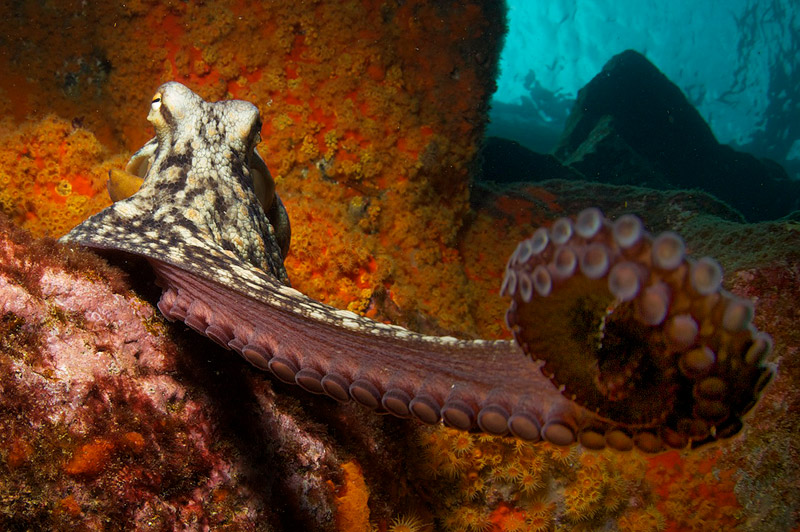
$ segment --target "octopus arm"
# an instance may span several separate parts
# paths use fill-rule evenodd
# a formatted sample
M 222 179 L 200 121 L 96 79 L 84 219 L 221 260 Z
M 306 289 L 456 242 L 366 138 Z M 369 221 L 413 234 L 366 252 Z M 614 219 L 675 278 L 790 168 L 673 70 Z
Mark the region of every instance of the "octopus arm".
M 589 413 L 564 397 L 540 371 L 540 365 L 526 357 L 513 341 L 459 340 L 457 338 L 428 336 L 377 322 L 317 302 L 264 276 L 257 280 L 250 276 L 240 279 L 237 286 L 252 289 L 234 289 L 166 262 L 150 259 L 164 292 L 158 305 L 165 318 L 180 320 L 225 348 L 234 350 L 259 369 L 271 371 L 279 380 L 298 385 L 312 393 L 326 394 L 339 401 L 353 400 L 373 410 L 416 419 L 429 424 L 441 422 L 462 430 L 477 430 L 497 435 L 510 434 L 528 440 L 546 439 L 564 445 L 575 441 L 578 425 Z

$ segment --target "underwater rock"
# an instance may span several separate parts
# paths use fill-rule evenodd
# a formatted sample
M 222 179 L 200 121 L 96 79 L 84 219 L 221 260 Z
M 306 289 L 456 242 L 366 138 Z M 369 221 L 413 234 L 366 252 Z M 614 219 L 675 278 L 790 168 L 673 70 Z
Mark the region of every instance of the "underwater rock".
M 364 421 L 356 410 L 306 399 L 302 406 L 289 389 L 276 394 L 270 381 L 250 370 L 210 342 L 167 325 L 150 304 L 131 291 L 126 275 L 89 253 L 31 237 L 2 218 L 0 225 L 0 425 L 0 529 L 64 530 L 78 525 L 92 529 L 147 529 L 335 530 L 340 522 L 354 522 L 341 509 L 350 482 L 347 472 L 358 466 L 351 453 L 343 455 L 346 441 L 357 441 L 361 450 L 358 459 L 389 479 L 398 477 L 400 453 L 381 430 L 382 417 Z M 327 431 L 341 433 L 338 443 Z M 376 511 L 389 516 L 392 508 Z
M 629 49 L 609 60 L 600 73 L 581 90 L 554 154 L 565 165 L 581 173 L 586 179 L 616 184 L 631 184 L 663 189 L 674 188 L 705 190 L 733 206 L 751 221 L 777 219 L 800 207 L 800 182 L 791 181 L 786 172 L 775 162 L 755 157 L 718 143 L 710 128 L 680 90 L 641 54 Z
M 537 181 L 545 179 L 582 179 L 582 174 L 564 165 L 553 155 L 539 153 L 529 149 L 516 141 L 500 137 L 487 137 L 484 142 L 480 154 L 480 161 L 481 169 L 477 180 L 501 183 L 508 183 L 524 181 Z

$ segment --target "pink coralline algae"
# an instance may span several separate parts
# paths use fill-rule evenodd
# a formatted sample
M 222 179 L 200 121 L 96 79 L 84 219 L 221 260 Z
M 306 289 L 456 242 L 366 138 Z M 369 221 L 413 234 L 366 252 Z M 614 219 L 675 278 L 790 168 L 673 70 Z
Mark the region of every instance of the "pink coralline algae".
M 269 530 L 289 528 L 292 523 L 320 530 L 333 529 L 336 518 L 336 484 L 342 475 L 339 460 L 311 422 L 305 420 L 290 397 L 276 397 L 267 380 L 251 378 L 248 371 L 220 371 L 218 354 L 206 357 L 203 349 L 214 349 L 205 343 L 176 346 L 154 308 L 129 290 L 123 274 L 88 253 L 46 241 L 37 241 L 0 219 L 0 433 L 0 530 Z M 268 502 L 274 494 L 280 494 L 280 508 Z

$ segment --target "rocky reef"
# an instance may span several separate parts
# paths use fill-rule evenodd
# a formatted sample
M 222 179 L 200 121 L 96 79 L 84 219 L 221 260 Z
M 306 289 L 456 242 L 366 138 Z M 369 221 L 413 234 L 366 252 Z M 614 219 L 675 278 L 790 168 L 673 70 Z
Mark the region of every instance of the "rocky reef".
M 537 154 L 527 161 L 529 182 L 503 186 L 472 182 L 505 18 L 496 2 L 324 2 L 267 4 L 251 2 L 167 3 L 151 0 L 81 7 L 59 0 L 45 4 L 13 3 L 2 21 L 0 108 L 6 118 L 0 138 L 0 209 L 14 221 L 0 224 L 0 442 L 0 528 L 11 530 L 455 530 L 797 530 L 800 504 L 797 440 L 800 375 L 797 301 L 800 297 L 800 224 L 796 213 L 774 221 L 745 224 L 745 209 L 727 205 L 672 174 L 656 174 L 630 136 L 619 136 L 596 121 L 572 129 L 569 138 L 593 149 L 564 148 L 562 158 Z M 774 336 L 777 376 L 735 440 L 699 452 L 625 455 L 475 436 L 382 416 L 306 393 L 271 379 L 182 325 L 167 324 L 153 306 L 158 294 L 145 267 L 122 263 L 128 274 L 84 252 L 33 238 L 14 226 L 56 237 L 109 200 L 103 191 L 106 171 L 126 159 L 110 155 L 139 147 L 151 134 L 143 118 L 154 88 L 170 78 L 182 81 L 210 100 L 236 96 L 257 103 L 264 121 L 262 151 L 289 211 L 294 233 L 287 268 L 295 288 L 327 303 L 425 332 L 489 338 L 508 337 L 501 318 L 508 303 L 496 295 L 513 247 L 537 226 L 596 204 L 610 217 L 637 211 L 653 231 L 672 229 L 683 233 L 691 254 L 716 256 L 726 270 L 727 290 L 757 301 L 756 326 Z M 586 163 L 620 155 L 631 165 L 625 181 L 589 177 Z
M 182 356 L 205 351 L 204 346 L 177 343 L 152 306 L 132 292 L 124 274 L 85 251 L 65 248 L 47 240 L 34 240 L 4 219 L 0 226 L 2 264 L 0 276 L 0 366 L 4 381 L 0 390 L 0 423 L 4 436 L 0 449 L 3 459 L 0 477 L 0 524 L 4 530 L 45 530 L 168 530 L 180 528 L 231 530 L 277 530 L 285 508 L 305 506 L 315 525 L 333 522 L 336 496 L 327 484 L 342 477 L 339 458 L 313 431 L 313 422 L 296 419 L 290 399 L 276 397 L 268 382 L 243 386 L 246 373 L 228 374 L 213 384 L 221 368 L 204 367 Z M 281 492 L 284 509 L 270 508 L 270 493 Z M 248 420 L 237 415 L 253 409 L 262 411 Z M 223 403 L 230 400 L 239 404 L 224 414 Z M 236 437 L 232 427 L 248 427 Z M 234 390 L 249 389 L 244 396 Z
M 693 252 L 716 254 L 727 268 L 731 291 L 758 300 L 757 325 L 775 336 L 778 377 L 750 417 L 741 436 L 716 448 L 688 454 L 624 455 L 474 436 L 371 414 L 353 405 L 341 405 L 270 380 L 187 328 L 164 323 L 152 306 L 155 290 L 146 275 L 131 279 L 87 253 L 31 239 L 7 223 L 3 224 L 2 345 L 3 382 L 0 421 L 8 437 L 2 448 L 3 523 L 10 527 L 132 527 L 151 522 L 157 531 L 178 527 L 281 530 L 300 525 L 319 530 L 400 530 L 410 523 L 419 530 L 591 530 L 609 523 L 632 530 L 702 530 L 729 526 L 740 530 L 787 529 L 796 518 L 791 501 L 800 499 L 793 482 L 796 448 L 792 428 L 797 420 L 798 344 L 792 301 L 799 295 L 797 223 L 789 221 L 746 225 L 726 218 L 726 207 L 709 196 L 637 188 L 555 181 L 498 191 L 486 188 L 464 241 L 468 265 L 484 272 L 475 289 L 486 291 L 486 328 L 499 327 L 502 299 L 495 297 L 491 271 L 501 272 L 505 262 L 488 252 L 491 228 L 514 228 L 525 211 L 529 223 L 589 204 L 623 211 L 618 197 L 625 197 L 629 208 L 652 204 L 653 223 L 681 227 Z

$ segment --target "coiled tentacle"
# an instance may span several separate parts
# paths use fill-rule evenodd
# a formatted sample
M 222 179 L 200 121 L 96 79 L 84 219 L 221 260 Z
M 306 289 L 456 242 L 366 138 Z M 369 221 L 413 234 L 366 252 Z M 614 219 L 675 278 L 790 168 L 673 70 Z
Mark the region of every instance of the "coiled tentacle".
M 520 243 L 509 261 L 501 292 L 513 298 L 505 319 L 518 342 L 531 358 L 545 360 L 543 371 L 566 395 L 612 423 L 611 428 L 585 427 L 578 438 L 590 448 L 606 444 L 609 430 L 622 432 L 614 437 L 661 439 L 670 446 L 682 447 L 690 440 L 696 444 L 730 436 L 741 429 L 741 418 L 752 406 L 773 373 L 762 363 L 772 346 L 771 338 L 752 327 L 753 304 L 721 289 L 722 269 L 712 258 L 687 259 L 683 239 L 671 231 L 652 237 L 637 217 L 627 214 L 611 223 L 595 207 L 582 211 L 576 218 L 560 218 L 548 229 L 538 229 L 532 237 Z

